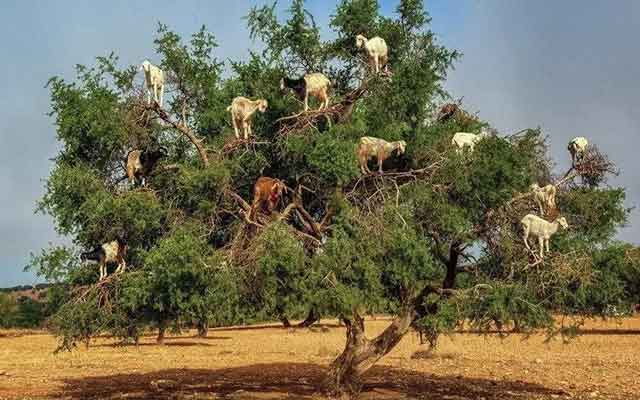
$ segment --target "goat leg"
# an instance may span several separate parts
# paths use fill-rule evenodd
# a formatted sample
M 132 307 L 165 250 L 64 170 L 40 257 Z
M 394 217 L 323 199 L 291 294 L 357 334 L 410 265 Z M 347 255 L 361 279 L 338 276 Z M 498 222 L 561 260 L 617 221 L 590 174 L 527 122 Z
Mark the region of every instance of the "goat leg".
M 123 259 L 116 270 L 116 273 L 124 273 L 126 268 L 126 263 Z
M 234 115 L 232 115 L 232 119 L 235 135 L 238 140 L 240 138 L 237 121 Z
M 544 258 L 545 239 L 541 237 L 539 237 L 538 242 L 539 242 L 540 252 L 540 257 L 541 259 Z
M 530 252 L 531 250 L 531 248 L 528 242 L 528 232 L 525 232 L 524 238 L 524 242 L 526 247 Z

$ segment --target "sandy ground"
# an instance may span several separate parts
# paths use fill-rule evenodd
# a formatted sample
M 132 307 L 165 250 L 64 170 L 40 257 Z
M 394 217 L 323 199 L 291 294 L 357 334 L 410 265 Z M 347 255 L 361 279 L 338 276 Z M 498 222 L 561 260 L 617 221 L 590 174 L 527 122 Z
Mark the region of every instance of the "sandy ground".
M 81 348 L 71 353 L 52 354 L 57 340 L 46 334 L 27 334 L 20 336 L 0 331 L 0 399 L 320 399 L 316 388 L 325 368 L 340 352 L 344 344 L 344 329 L 330 321 L 312 329 L 286 329 L 274 327 L 211 330 L 207 339 L 193 338 L 192 333 L 168 338 L 164 346 L 156 346 L 152 336 L 145 337 L 140 346 L 119 346 L 110 338 L 98 338 L 88 350 Z M 546 343 L 544 335 L 535 335 L 526 340 L 519 334 L 503 339 L 496 336 L 461 333 L 441 338 L 437 349 L 430 351 L 411 333 L 366 376 L 362 399 L 441 399 L 445 400 L 518 399 L 640 399 L 640 317 L 614 322 L 588 324 L 585 334 L 567 344 L 558 339 Z M 382 330 L 389 323 L 385 318 L 367 321 L 367 332 L 370 336 Z

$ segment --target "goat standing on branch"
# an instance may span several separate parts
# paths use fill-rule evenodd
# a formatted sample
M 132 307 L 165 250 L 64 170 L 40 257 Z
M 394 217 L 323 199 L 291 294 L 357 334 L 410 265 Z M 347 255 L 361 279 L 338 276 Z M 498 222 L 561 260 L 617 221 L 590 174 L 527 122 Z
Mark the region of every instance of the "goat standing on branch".
M 456 148 L 456 153 L 461 154 L 466 147 L 473 153 L 476 144 L 490 135 L 488 131 L 483 129 L 479 134 L 460 132 L 455 133 L 452 139 L 452 143 Z
M 549 253 L 549 242 L 551 237 L 558 231 L 559 227 L 566 229 L 568 228 L 568 223 L 564 217 L 560 217 L 551 223 L 533 214 L 529 214 L 522 218 L 521 222 L 524 232 L 524 242 L 526 247 L 531 251 L 531 248 L 528 242 L 528 237 L 532 235 L 538 238 L 540 250 L 540 258 L 544 258 L 544 250 L 546 245 L 546 252 Z
M 448 103 L 444 105 L 443 105 L 438 112 L 436 117 L 436 121 L 441 123 L 447 121 L 452 118 L 459 109 L 458 105 L 454 103 Z
M 583 137 L 575 137 L 569 142 L 568 147 L 568 151 L 570 152 L 572 160 L 572 166 L 575 166 L 576 162 L 582 160 L 588 147 L 589 143 L 587 139 Z
M 153 97 L 155 102 L 161 107 L 163 106 L 163 100 L 165 79 L 163 70 L 152 64 L 146 59 L 141 65 L 140 70 L 144 71 L 145 84 L 147 95 L 147 103 L 151 105 L 151 90 L 153 90 Z
M 266 211 L 269 215 L 275 210 L 283 193 L 286 188 L 286 185 L 278 179 L 267 177 L 260 177 L 256 182 L 254 186 L 254 197 L 250 212 L 251 219 L 253 218 L 257 210 Z
M 129 180 L 132 185 L 139 185 L 146 186 L 146 178 L 150 175 L 158 161 L 167 155 L 167 150 L 163 147 L 156 150 L 145 151 L 139 150 L 134 150 L 128 153 L 126 166 L 127 168 L 127 175 Z
M 364 47 L 367 53 L 369 63 L 373 70 L 376 74 L 387 65 L 388 57 L 388 48 L 385 40 L 377 36 L 370 39 L 368 39 L 361 34 L 356 36 L 356 45 L 359 49 Z
M 82 261 L 91 260 L 99 263 L 100 271 L 100 281 L 107 277 L 107 263 L 117 263 L 118 266 L 115 272 L 117 273 L 121 273 L 125 272 L 126 265 L 125 258 L 128 246 L 126 244 L 123 239 L 119 238 L 114 241 L 97 246 L 92 251 L 81 253 L 80 257 Z
M 530 187 L 533 193 L 534 199 L 539 208 L 541 216 L 545 215 L 544 209 L 546 208 L 548 212 L 556 208 L 556 187 L 552 183 L 541 188 L 538 184 L 534 183 Z
M 293 91 L 300 100 L 304 102 L 304 112 L 309 110 L 308 101 L 309 96 L 316 97 L 321 103 L 319 109 L 320 111 L 329 105 L 329 92 L 330 81 L 323 73 L 310 73 L 299 79 L 293 79 L 286 77 L 282 78 L 280 84 L 281 90 L 284 91 L 288 89 Z
M 264 113 L 269 105 L 266 99 L 260 99 L 253 101 L 247 98 L 239 96 L 233 99 L 232 103 L 226 110 L 231 113 L 232 121 L 236 138 L 240 138 L 239 130 L 242 130 L 243 136 L 245 140 L 252 134 L 251 124 L 251 119 L 254 113 L 257 111 Z
M 398 156 L 404 154 L 406 147 L 406 142 L 402 141 L 388 142 L 382 139 L 371 137 L 361 137 L 357 151 L 357 157 L 359 161 L 361 171 L 363 174 L 367 174 L 371 173 L 367 164 L 370 158 L 376 157 L 378 164 L 378 171 L 381 175 L 383 172 L 382 167 L 385 160 L 390 157 L 393 152 L 397 151 Z

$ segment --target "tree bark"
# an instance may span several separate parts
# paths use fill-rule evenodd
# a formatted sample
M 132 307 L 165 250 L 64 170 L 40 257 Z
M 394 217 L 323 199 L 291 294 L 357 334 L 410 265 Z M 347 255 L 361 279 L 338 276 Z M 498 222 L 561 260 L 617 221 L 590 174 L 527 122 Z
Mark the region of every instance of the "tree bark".
M 460 253 L 460 243 L 453 243 L 450 247 L 448 261 L 447 259 L 446 266 L 447 270 L 446 272 L 446 276 L 443 283 L 443 288 L 447 289 L 451 289 L 455 287 L 457 271 L 458 264 Z
M 198 333 L 197 334 L 198 337 L 203 338 L 207 337 L 208 333 L 208 323 L 205 321 L 198 321 L 197 326 Z
M 346 344 L 343 353 L 333 361 L 323 381 L 324 387 L 331 395 L 344 397 L 348 398 L 358 394 L 362 386 L 362 375 L 367 371 L 378 361 L 395 347 L 409 331 L 413 323 L 419 318 L 437 312 L 437 306 L 425 306 L 424 301 L 429 294 L 435 294 L 442 295 L 453 291 L 449 289 L 442 289 L 427 285 L 406 306 L 393 320 L 391 324 L 380 334 L 373 339 L 367 339 L 364 332 L 364 319 L 354 311 L 351 319 L 343 318 L 346 329 Z
M 286 316 L 282 316 L 281 315 L 280 320 L 285 328 L 289 328 L 291 327 L 291 323 L 290 322 Z
M 352 319 L 343 319 L 347 329 L 345 348 L 341 355 L 331 364 L 324 380 L 324 386 L 329 393 L 335 396 L 350 397 L 358 394 L 362 386 L 362 375 L 367 371 L 378 361 L 396 346 L 409 330 L 416 314 L 411 306 L 395 318 L 392 322 L 382 333 L 372 340 L 365 338 L 364 319 L 355 312 Z
M 320 317 L 318 313 L 316 312 L 315 308 L 311 308 L 307 316 L 303 321 L 298 324 L 298 328 L 299 327 L 303 328 L 312 326 L 312 325 L 318 321 L 319 321 Z
M 165 344 L 164 343 L 166 328 L 166 322 L 162 320 L 159 324 L 158 329 L 158 335 L 156 339 L 157 344 L 161 345 Z

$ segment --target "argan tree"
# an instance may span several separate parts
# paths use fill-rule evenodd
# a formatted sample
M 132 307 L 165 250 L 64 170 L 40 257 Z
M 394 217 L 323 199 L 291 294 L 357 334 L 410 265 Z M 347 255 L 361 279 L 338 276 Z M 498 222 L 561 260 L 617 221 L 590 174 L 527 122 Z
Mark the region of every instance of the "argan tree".
M 129 247 L 127 272 L 97 283 L 97 268 L 78 263 L 75 249 L 55 250 L 34 258 L 34 267 L 72 287 L 70 298 L 53 321 L 64 348 L 106 330 L 129 338 L 148 325 L 164 328 L 195 320 L 211 325 L 257 321 L 306 319 L 308 325 L 321 316 L 339 317 L 346 328 L 345 350 L 329 367 L 323 388 L 334 393 L 357 394 L 364 373 L 415 328 L 435 345 L 438 335 L 466 323 L 480 329 L 562 332 L 552 314 L 604 315 L 615 306 L 619 311 L 638 297 L 638 281 L 630 278 L 639 265 L 635 248 L 611 241 L 628 214 L 623 206 L 624 189 L 606 186 L 607 175 L 615 171 L 611 162 L 594 148 L 570 171 L 553 171 L 544 134 L 537 128 L 516 133 L 496 132 L 476 145 L 474 151 L 456 152 L 450 141 L 455 132 L 478 132 L 491 124 L 462 109 L 446 121 L 433 122 L 436 107 L 450 97 L 441 86 L 460 53 L 441 46 L 428 26 L 430 20 L 420 0 L 400 0 L 393 17 L 381 16 L 376 0 L 343 0 L 331 17 L 332 40 L 325 40 L 302 0 L 294 0 L 283 23 L 276 14 L 275 5 L 250 9 L 247 20 L 251 36 L 264 42 L 263 52 L 248 54 L 247 59 L 223 63 L 215 58 L 215 39 L 203 27 L 186 42 L 163 24 L 158 30 L 153 59 L 167 74 L 166 107 L 146 103 L 135 66 L 121 68 L 115 55 L 98 58 L 95 68 L 79 67 L 75 81 L 53 78 L 49 84 L 60 149 L 39 207 L 53 216 L 59 232 L 70 237 L 77 249 L 125 236 Z M 551 251 L 542 260 L 524 247 L 519 220 L 527 214 L 538 212 L 528 186 L 553 182 L 558 187 L 557 209 L 544 216 L 549 221 L 562 214 L 570 226 L 553 237 Z M 301 113 L 301 102 L 279 88 L 281 77 L 298 77 L 307 72 L 322 72 L 331 79 L 331 104 L 326 110 Z M 383 174 L 361 175 L 355 153 L 361 136 L 407 141 L 405 154 L 394 154 L 385 162 Z M 128 151 L 163 146 L 169 151 L 143 187 L 133 188 L 125 181 L 124 161 Z M 226 107 L 239 96 L 268 99 L 268 110 L 253 117 L 253 137 L 246 141 L 235 139 Z M 251 212 L 253 185 L 261 175 L 284 181 L 287 189 L 274 213 Z M 390 48 L 388 73 L 373 75 L 355 41 L 356 34 L 384 37 Z M 374 311 L 394 315 L 388 327 L 376 337 L 367 336 L 364 316 Z

